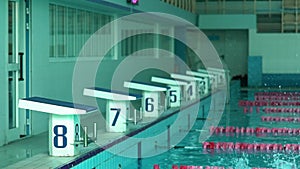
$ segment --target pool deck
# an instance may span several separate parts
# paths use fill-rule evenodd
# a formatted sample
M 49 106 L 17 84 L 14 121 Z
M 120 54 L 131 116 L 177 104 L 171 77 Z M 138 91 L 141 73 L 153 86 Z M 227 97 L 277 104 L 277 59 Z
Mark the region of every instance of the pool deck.
M 102 117 L 98 119 L 102 119 L 103 120 L 99 123 L 104 125 L 102 126 L 97 126 L 101 129 L 97 131 L 98 138 L 97 141 L 89 144 L 87 148 L 80 145 L 80 151 L 78 155 L 73 157 L 53 157 L 48 155 L 48 132 L 43 133 L 21 139 L 0 147 L 0 155 L 1 159 L 0 168 L 9 169 L 39 169 L 39 168 L 43 169 L 48 168 L 48 169 L 55 168 L 59 167 L 74 160 L 87 153 L 100 147 L 105 146 L 126 135 L 146 126 L 153 121 L 158 119 L 145 119 L 146 122 L 140 124 L 136 126 L 132 124 L 128 124 L 128 130 L 124 133 L 109 133 L 104 131 L 105 126 L 105 122 Z M 171 108 L 164 112 L 163 112 L 160 118 L 179 110 L 179 108 Z M 200 101 L 198 100 L 195 100 L 183 103 L 183 107 L 187 106 Z M 99 113 L 95 113 L 91 116 L 99 115 Z M 208 95 L 201 98 L 202 99 L 208 96 Z M 91 131 L 88 135 L 92 135 Z M 91 118 L 96 118 L 98 117 L 88 117 Z

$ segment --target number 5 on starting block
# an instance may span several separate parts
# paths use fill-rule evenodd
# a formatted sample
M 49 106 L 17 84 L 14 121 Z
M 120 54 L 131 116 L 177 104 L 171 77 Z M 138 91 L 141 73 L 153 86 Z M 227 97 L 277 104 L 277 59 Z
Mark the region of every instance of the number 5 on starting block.
M 153 77 L 152 76 L 151 81 L 154 82 L 165 84 L 168 85 L 169 88 L 167 92 L 167 95 L 169 99 L 169 106 L 172 107 L 180 107 L 181 103 L 181 99 L 182 100 L 186 99 L 182 97 L 185 96 L 181 93 L 185 90 L 183 88 L 188 85 L 188 83 L 184 81 L 170 79 L 168 78 L 157 77 Z

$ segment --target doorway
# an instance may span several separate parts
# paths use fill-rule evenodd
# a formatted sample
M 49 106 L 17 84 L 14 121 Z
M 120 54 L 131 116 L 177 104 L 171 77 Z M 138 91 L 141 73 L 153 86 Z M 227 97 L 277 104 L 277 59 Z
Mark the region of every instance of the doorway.
M 25 5 L 23 1 L 15 0 L 10 0 L 8 3 L 8 39 L 7 70 L 7 83 L 6 81 L 8 87 L 7 94 L 8 101 L 7 102 L 7 130 L 6 141 L 7 143 L 18 139 L 21 137 L 29 134 L 27 125 L 30 121 L 29 122 L 28 116 L 25 111 L 18 108 L 18 99 L 25 96 L 26 82 L 24 76 L 26 71 L 25 48 L 25 11 Z
M 203 30 L 203 31 L 209 39 L 214 46 L 222 60 L 223 60 L 229 69 L 230 71 L 231 77 L 238 76 L 243 76 L 247 74 L 248 70 L 247 71 L 248 55 L 248 30 L 240 30 L 236 29 L 238 30 Z

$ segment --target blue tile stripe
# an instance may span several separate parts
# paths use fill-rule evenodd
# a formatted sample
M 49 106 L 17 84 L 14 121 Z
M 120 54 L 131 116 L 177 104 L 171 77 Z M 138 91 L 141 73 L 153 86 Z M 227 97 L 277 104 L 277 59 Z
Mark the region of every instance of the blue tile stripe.
M 262 84 L 262 57 L 260 56 L 249 56 L 248 59 L 248 86 L 261 86 Z
M 88 112 L 94 111 L 98 109 L 95 107 L 85 105 L 81 104 L 77 104 L 69 102 L 62 101 L 45 98 L 39 97 L 31 97 L 29 98 L 22 99 L 25 100 L 35 102 L 43 103 L 48 104 L 61 106 L 66 107 L 79 109 L 84 110 Z
M 93 157 L 100 153 L 105 151 L 106 149 L 110 148 L 115 145 L 124 141 L 131 137 L 132 137 L 142 132 L 158 123 L 165 120 L 174 115 L 175 115 L 185 109 L 187 109 L 200 102 L 200 100 L 199 100 L 198 100 L 193 103 L 179 109 L 165 116 L 158 119 L 159 120 L 154 121 L 149 124 L 134 131 L 112 142 L 102 147 L 100 147 L 85 154 L 79 157 L 68 163 L 58 167 L 55 169 L 66 169 L 71 168 L 83 162 L 88 159 Z M 204 100 L 211 96 L 209 95 L 201 99 L 202 100 Z

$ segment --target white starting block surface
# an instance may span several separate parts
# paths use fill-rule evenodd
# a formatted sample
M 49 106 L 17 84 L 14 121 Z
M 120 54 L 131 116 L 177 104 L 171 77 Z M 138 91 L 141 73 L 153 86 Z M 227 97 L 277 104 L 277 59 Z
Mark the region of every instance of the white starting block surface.
M 227 89 L 227 96 L 229 97 L 226 97 L 227 101 L 228 102 L 229 102 L 230 96 L 230 71 L 227 69 L 210 68 L 209 66 L 208 71 L 209 71 L 217 76 L 219 80 L 217 81 L 222 85 L 226 85 Z
M 85 88 L 84 91 L 84 95 L 93 97 L 100 98 L 108 100 L 124 101 L 137 100 L 139 96 L 139 95 L 128 94 L 124 92 L 116 91 L 114 91 L 107 89 L 96 87 L 92 88 Z
M 216 75 L 207 70 L 199 69 L 198 69 L 197 73 L 200 73 L 202 77 L 208 77 L 212 79 L 216 79 Z
M 160 113 L 167 109 L 166 98 L 168 97 L 162 97 L 164 96 L 164 92 L 166 92 L 168 88 L 166 87 L 157 86 L 143 83 L 139 82 L 135 82 L 134 81 L 130 82 L 124 82 L 124 87 L 131 88 L 129 89 L 134 89 L 143 91 L 143 97 L 142 101 L 143 115 L 145 117 L 159 117 Z
M 157 77 L 153 77 L 152 76 L 151 81 L 154 82 L 165 84 L 169 86 L 170 87 L 167 92 L 168 101 L 168 105 L 171 107 L 180 107 L 182 98 L 185 99 L 183 90 L 184 91 L 185 91 L 184 88 L 188 85 L 188 82 L 179 80 L 175 80 L 167 78 Z M 181 89 L 182 87 L 183 89 Z
M 212 87 L 216 88 L 217 83 L 214 83 L 215 79 L 216 78 L 212 75 L 206 73 L 208 72 L 204 73 L 191 71 L 186 71 L 186 74 L 189 75 L 197 77 L 202 78 L 204 79 L 207 85 L 205 92 L 206 93 L 208 93 L 210 87 Z
M 208 94 L 210 86 L 209 76 L 201 77 L 203 76 L 197 76 L 198 72 L 188 71 L 186 71 L 186 74 L 189 76 L 193 76 L 191 77 L 195 78 L 198 83 L 198 91 L 199 89 L 198 93 L 201 95 L 205 95 Z
M 142 95 L 130 94 L 126 94 L 125 92 L 115 91 L 107 89 L 95 87 L 93 88 L 85 88 L 83 93 L 84 95 L 107 100 L 106 109 L 106 130 L 109 132 L 125 132 L 127 124 L 126 126 L 127 115 L 129 114 L 130 110 L 130 106 L 129 104 L 131 100 L 137 100 L 142 98 Z
M 98 108 L 80 104 L 76 104 L 68 102 L 61 101 L 44 98 L 38 97 L 30 97 L 32 98 L 20 99 L 19 102 L 19 108 L 37 111 L 51 114 L 49 121 L 49 154 L 52 156 L 74 156 L 78 154 L 78 146 L 75 145 L 75 142 L 78 142 L 80 138 L 80 119 L 79 115 L 87 114 L 88 113 L 95 112 Z
M 226 79 L 225 70 L 223 69 L 211 68 L 207 68 L 207 71 L 211 74 L 215 75 L 217 80 L 217 83 L 220 84 L 225 84 L 226 82 L 225 83 Z
M 190 82 L 185 92 L 186 92 L 187 96 L 188 96 L 188 100 L 193 100 L 200 97 L 200 93 L 199 93 L 201 88 L 199 87 L 202 86 L 202 83 L 205 83 L 205 80 L 201 78 L 197 77 L 190 76 L 186 75 L 178 74 L 173 73 L 172 75 L 171 73 L 171 77 L 175 79 L 183 80 L 188 81 Z
M 216 75 L 218 79 L 218 83 L 225 84 L 226 84 L 227 80 L 228 82 L 229 74 L 229 70 L 222 69 L 212 68 L 208 68 L 208 71 L 211 73 Z
M 220 83 L 220 79 L 218 75 L 219 74 L 217 74 L 214 72 L 210 70 L 209 71 L 207 67 L 207 70 L 199 69 L 198 70 L 199 73 L 205 74 L 209 75 L 211 82 L 212 86 L 216 88 L 219 83 Z

